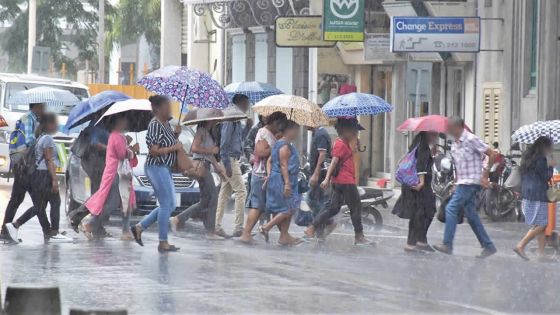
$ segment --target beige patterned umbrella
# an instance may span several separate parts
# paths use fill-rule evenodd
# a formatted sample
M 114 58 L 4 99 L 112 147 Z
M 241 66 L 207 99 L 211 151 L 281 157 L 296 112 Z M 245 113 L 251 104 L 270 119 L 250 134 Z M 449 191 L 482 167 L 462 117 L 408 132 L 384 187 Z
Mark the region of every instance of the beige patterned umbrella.
M 252 107 L 253 111 L 264 116 L 268 116 L 275 112 L 281 112 L 286 114 L 287 118 L 301 125 L 315 128 L 324 125 L 328 125 L 328 119 L 321 110 L 319 106 L 304 98 L 299 96 L 289 95 L 274 95 L 264 99 Z

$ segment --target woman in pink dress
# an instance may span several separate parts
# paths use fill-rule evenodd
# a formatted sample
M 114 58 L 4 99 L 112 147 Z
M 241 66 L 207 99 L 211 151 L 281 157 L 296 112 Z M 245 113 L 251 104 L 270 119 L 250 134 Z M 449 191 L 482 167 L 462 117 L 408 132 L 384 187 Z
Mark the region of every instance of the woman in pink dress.
M 115 210 L 122 209 L 123 221 L 122 234 L 121 239 L 126 240 L 133 240 L 132 236 L 129 231 L 129 221 L 130 215 L 135 206 L 136 201 L 132 181 L 131 169 L 136 166 L 138 162 L 135 154 L 139 149 L 138 144 L 129 147 L 129 139 L 123 134 L 128 128 L 128 119 L 123 115 L 116 115 L 110 119 L 108 126 L 112 129 L 107 146 L 105 166 L 99 190 L 85 202 L 85 207 L 89 210 L 90 214 L 83 219 L 81 229 L 88 238 L 103 236 L 104 233 L 103 224 Z M 123 166 L 123 163 L 129 163 L 130 167 Z

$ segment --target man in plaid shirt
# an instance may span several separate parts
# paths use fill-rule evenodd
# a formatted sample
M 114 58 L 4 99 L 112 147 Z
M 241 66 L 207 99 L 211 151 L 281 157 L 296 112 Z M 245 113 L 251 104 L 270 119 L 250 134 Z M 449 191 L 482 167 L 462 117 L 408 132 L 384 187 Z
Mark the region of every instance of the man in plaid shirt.
M 495 158 L 495 152 L 491 149 L 479 138 L 475 135 L 465 130 L 465 125 L 463 119 L 457 117 L 453 117 L 448 120 L 448 132 L 455 140 L 452 146 L 451 151 L 455 165 L 456 181 L 456 188 L 446 208 L 446 218 L 443 244 L 434 246 L 437 250 L 447 254 L 451 254 L 453 249 L 453 240 L 460 210 L 464 209 L 464 214 L 483 249 L 482 253 L 476 257 L 485 258 L 493 254 L 497 251 L 484 228 L 478 215 L 476 208 L 476 196 L 481 187 L 489 187 L 488 174 L 488 169 L 483 169 L 483 161 L 486 154 L 489 158 L 488 165 L 493 165 Z

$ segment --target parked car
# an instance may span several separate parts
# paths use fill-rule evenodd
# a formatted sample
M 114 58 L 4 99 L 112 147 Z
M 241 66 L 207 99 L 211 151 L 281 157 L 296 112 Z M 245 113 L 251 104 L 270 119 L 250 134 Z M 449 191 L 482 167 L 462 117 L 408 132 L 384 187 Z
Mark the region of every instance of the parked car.
M 154 191 L 148 178 L 144 172 L 144 166 L 148 152 L 148 150 L 145 139 L 146 132 L 128 134 L 140 145 L 140 153 L 138 156 L 138 166 L 134 168 L 134 176 L 133 183 L 137 201 L 137 206 L 134 212 L 135 215 L 144 215 L 157 207 L 157 202 Z M 66 178 L 66 212 L 72 211 L 85 202 L 90 196 L 90 182 L 89 178 L 81 166 L 81 159 L 75 155 L 71 155 L 69 159 L 69 165 Z M 181 174 L 173 174 L 173 178 L 176 191 L 176 200 L 178 206 L 175 211 L 175 214 L 187 208 L 200 200 L 200 192 L 197 181 L 185 176 Z M 183 127 L 183 131 L 178 139 L 184 144 L 186 152 L 190 152 L 190 147 L 194 137 L 194 130 L 189 127 Z M 220 183 L 220 177 L 214 174 L 216 183 Z

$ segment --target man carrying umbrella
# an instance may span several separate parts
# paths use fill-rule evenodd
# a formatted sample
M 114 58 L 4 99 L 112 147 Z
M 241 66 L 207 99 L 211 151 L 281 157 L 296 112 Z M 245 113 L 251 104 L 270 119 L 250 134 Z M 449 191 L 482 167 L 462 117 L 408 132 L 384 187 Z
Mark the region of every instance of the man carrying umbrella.
M 45 109 L 45 103 L 30 103 L 28 112 L 22 116 L 16 125 L 16 132 L 20 132 L 23 136 L 25 140 L 25 147 L 27 148 L 33 145 L 36 139 L 35 134 L 35 130 L 39 124 L 39 120 L 43 114 Z M 7 232 L 5 228 L 5 224 L 13 221 L 18 208 L 24 200 L 27 189 L 27 179 L 19 174 L 14 174 L 14 180 L 10 200 L 6 209 L 4 219 L 2 226 L 1 236 L 4 238 Z M 21 154 L 24 154 L 25 150 L 21 150 Z M 14 163 L 13 159 L 11 162 Z
M 243 231 L 244 206 L 247 193 L 242 174 L 239 161 L 243 154 L 243 127 L 239 121 L 233 122 L 224 122 L 221 127 L 220 152 L 220 158 L 226 170 L 226 178 L 223 179 L 218 198 L 218 202 L 216 214 L 216 234 L 223 237 L 228 237 L 222 226 L 222 222 L 225 208 L 232 192 L 235 194 L 235 226 L 232 237 L 240 237 Z M 246 113 L 250 106 L 249 98 L 245 95 L 241 94 L 236 94 L 233 98 L 232 103 L 244 113 Z

